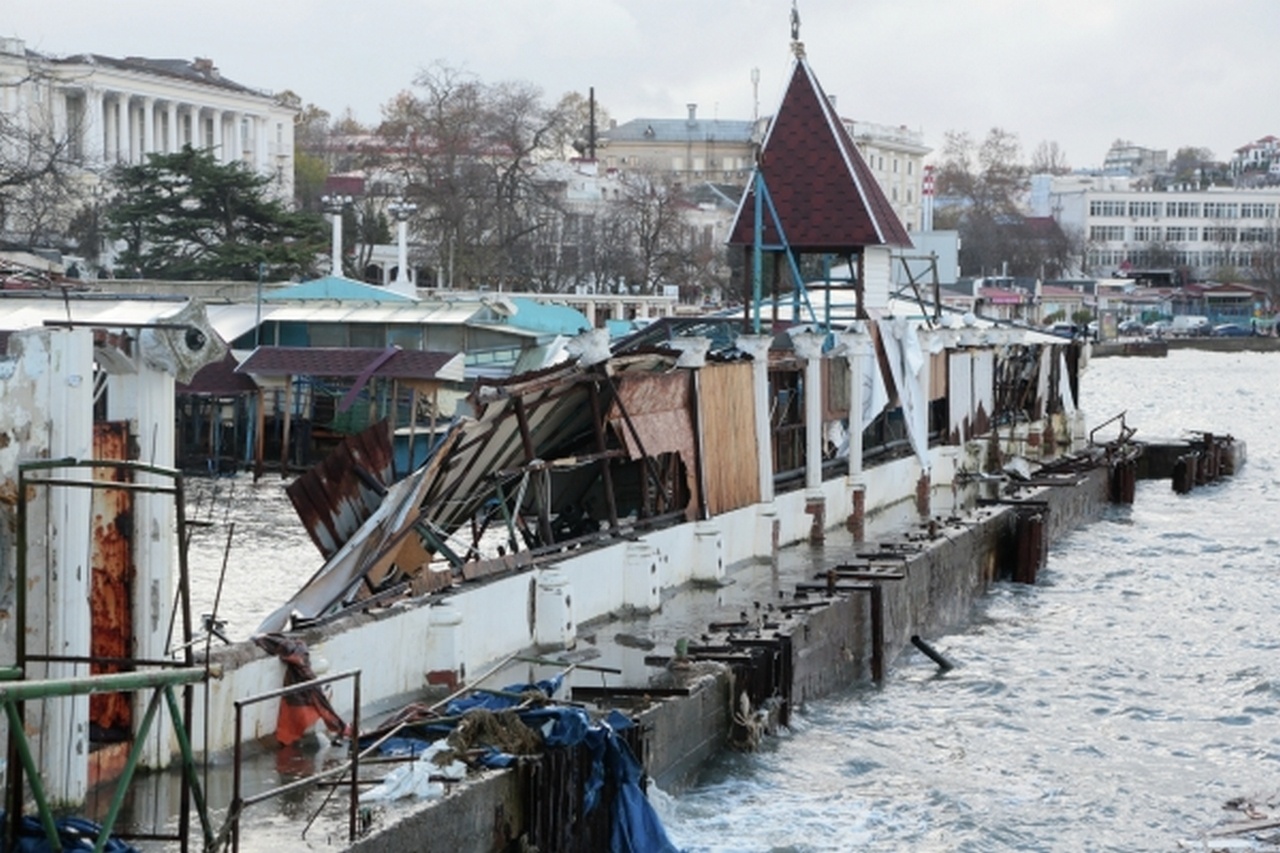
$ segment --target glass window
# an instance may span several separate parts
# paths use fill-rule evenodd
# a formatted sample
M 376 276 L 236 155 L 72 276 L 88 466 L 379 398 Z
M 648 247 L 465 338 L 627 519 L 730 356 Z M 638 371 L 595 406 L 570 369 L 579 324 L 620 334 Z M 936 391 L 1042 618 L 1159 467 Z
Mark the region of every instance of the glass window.
M 419 326 L 396 324 L 387 326 L 387 345 L 392 346 L 397 346 L 403 349 L 422 349 L 422 332 Z
M 350 324 L 349 329 L 350 347 L 364 347 L 382 349 L 386 347 L 386 334 L 385 327 L 381 324 Z
M 343 347 L 348 346 L 345 326 L 337 323 L 313 323 L 308 325 L 308 333 L 309 345 L 315 347 Z

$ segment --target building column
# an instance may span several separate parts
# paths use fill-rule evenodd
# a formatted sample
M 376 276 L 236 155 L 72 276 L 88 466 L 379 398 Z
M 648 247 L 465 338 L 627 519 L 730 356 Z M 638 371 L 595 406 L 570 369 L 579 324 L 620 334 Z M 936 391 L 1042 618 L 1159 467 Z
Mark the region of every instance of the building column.
M 178 141 L 178 104 L 174 101 L 169 101 L 167 105 L 166 152 L 170 154 L 176 153 L 180 147 Z
M 254 154 L 255 171 L 259 174 L 265 176 L 274 175 L 274 171 L 270 162 L 268 148 L 268 121 L 266 116 L 254 116 L 252 120 L 253 124 Z
M 825 495 L 822 489 L 823 410 L 821 381 L 823 349 L 826 339 L 826 333 L 807 332 L 790 335 L 796 354 L 806 360 L 804 376 L 805 460 L 806 510 L 813 516 L 810 538 L 812 542 L 821 542 L 825 537 Z
M 127 148 L 127 163 L 136 164 L 141 162 L 143 152 L 142 129 L 139 124 L 140 120 L 139 113 L 135 110 L 132 96 L 128 96 L 124 106 L 124 113 L 126 120 Z
M 127 96 L 118 92 L 113 94 L 113 102 L 109 111 L 111 116 L 111 125 L 110 142 L 111 146 L 110 157 L 113 164 L 122 163 L 128 156 L 127 113 Z
M 863 434 L 866 427 L 865 409 L 867 404 L 863 377 L 868 368 L 878 369 L 874 362 L 874 342 L 860 320 L 850 332 L 841 334 L 840 339 L 845 348 L 845 357 L 848 362 L 849 370 L 848 472 L 847 483 L 852 495 L 852 512 L 846 524 L 855 541 L 864 541 L 866 532 L 866 483 L 863 462 Z
M 231 112 L 227 114 L 229 128 L 228 153 L 226 163 L 243 162 L 243 114 L 239 112 Z
M 212 125 L 212 137 L 210 145 L 216 161 L 220 163 L 226 163 L 226 152 L 223 128 L 223 121 L 224 115 L 222 111 L 217 109 L 211 109 Z
M 155 99 L 151 97 L 142 97 L 142 156 L 139 161 L 145 161 L 146 156 L 156 152 L 155 125 Z
M 769 413 L 768 353 L 773 339 L 768 335 L 739 335 L 736 342 L 737 347 L 752 358 L 754 413 L 754 420 L 757 450 L 760 502 L 772 503 L 774 499 L 774 476 L 772 458 L 771 428 Z
M 103 92 L 95 87 L 85 89 L 85 125 L 83 129 L 84 151 L 87 163 L 94 166 L 106 163 L 106 128 L 105 97 Z
M 186 131 L 185 137 L 180 141 L 184 144 L 189 145 L 196 150 L 200 150 L 201 146 L 200 139 L 200 107 L 193 105 L 187 105 L 185 125 Z

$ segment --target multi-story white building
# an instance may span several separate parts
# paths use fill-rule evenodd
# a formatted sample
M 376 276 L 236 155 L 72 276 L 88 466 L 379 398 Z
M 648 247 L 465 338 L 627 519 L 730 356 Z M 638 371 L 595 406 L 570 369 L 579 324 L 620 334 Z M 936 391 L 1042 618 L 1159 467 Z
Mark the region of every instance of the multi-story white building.
M 1072 176 L 1035 176 L 1029 205 L 1033 215 L 1052 215 L 1066 232 L 1083 237 L 1085 274 L 1103 276 L 1156 267 L 1184 269 L 1195 279 L 1208 279 L 1227 269 L 1240 274 L 1263 267 L 1273 267 L 1280 221 L 1280 188 L 1241 189 L 1218 187 L 1201 190 L 1156 191 L 1136 188 L 1127 178 Z
M 845 127 L 897 215 L 909 232 L 923 230 L 923 206 L 924 158 L 932 150 L 924 144 L 922 131 L 909 129 L 904 125 L 892 126 L 844 119 Z
M 1166 170 L 1168 166 L 1168 156 L 1166 150 L 1149 149 L 1124 140 L 1116 140 L 1108 151 L 1103 164 L 1103 170 L 1106 175 L 1127 176 L 1137 176 L 1154 174 Z
M 92 175 L 118 163 L 140 163 L 148 153 L 173 153 L 186 145 L 212 150 L 222 163 L 239 161 L 273 180 L 272 190 L 277 197 L 289 199 L 293 192 L 293 144 L 295 107 L 270 94 L 244 86 L 222 76 L 211 60 L 150 59 L 135 57 L 117 59 L 88 53 L 59 59 L 28 50 L 20 38 L 0 38 L 0 111 L 19 130 L 36 127 L 52 131 L 55 138 L 65 139 L 68 156 Z
M 1280 179 L 1280 139 L 1273 135 L 1268 135 L 1237 149 L 1233 154 L 1230 166 L 1232 176 L 1236 178 L 1252 173 L 1258 177 L 1274 179 Z

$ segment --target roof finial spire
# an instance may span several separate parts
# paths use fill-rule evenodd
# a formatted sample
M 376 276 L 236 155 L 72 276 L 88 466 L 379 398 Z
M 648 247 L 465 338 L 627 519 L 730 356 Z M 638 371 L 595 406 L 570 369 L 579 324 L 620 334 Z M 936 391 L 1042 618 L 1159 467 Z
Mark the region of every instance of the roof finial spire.
M 800 28 L 800 17 L 797 5 L 797 0 L 792 0 L 792 7 L 790 16 L 791 30 L 792 49 L 797 58 L 803 58 L 805 53 L 803 43 L 799 40 Z

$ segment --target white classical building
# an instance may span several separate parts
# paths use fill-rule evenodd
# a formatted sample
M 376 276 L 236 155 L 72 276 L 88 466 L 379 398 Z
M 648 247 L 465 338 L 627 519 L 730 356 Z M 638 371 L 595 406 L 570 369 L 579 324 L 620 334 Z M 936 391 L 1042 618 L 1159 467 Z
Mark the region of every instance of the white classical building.
M 1084 272 L 1090 275 L 1107 276 L 1155 267 L 1185 268 L 1196 278 L 1208 278 L 1227 268 L 1242 272 L 1266 263 L 1275 254 L 1280 226 L 1280 187 L 1249 189 L 1215 187 L 1203 190 L 1183 189 L 1160 191 L 1138 187 L 1127 178 L 1072 175 L 1058 177 L 1044 175 L 1033 178 L 1030 205 L 1032 215 L 1053 216 L 1065 232 L 1082 235 L 1085 247 Z
M 280 199 L 293 197 L 293 143 L 295 107 L 270 94 L 224 78 L 210 59 L 112 58 L 88 53 L 58 59 L 32 51 L 19 38 L 0 38 L 0 112 L 20 128 L 42 126 L 67 142 L 68 154 L 92 174 L 119 163 L 140 163 L 147 154 L 176 152 L 186 145 L 212 150 L 222 163 L 241 161 L 258 173 L 273 178 L 272 192 Z

